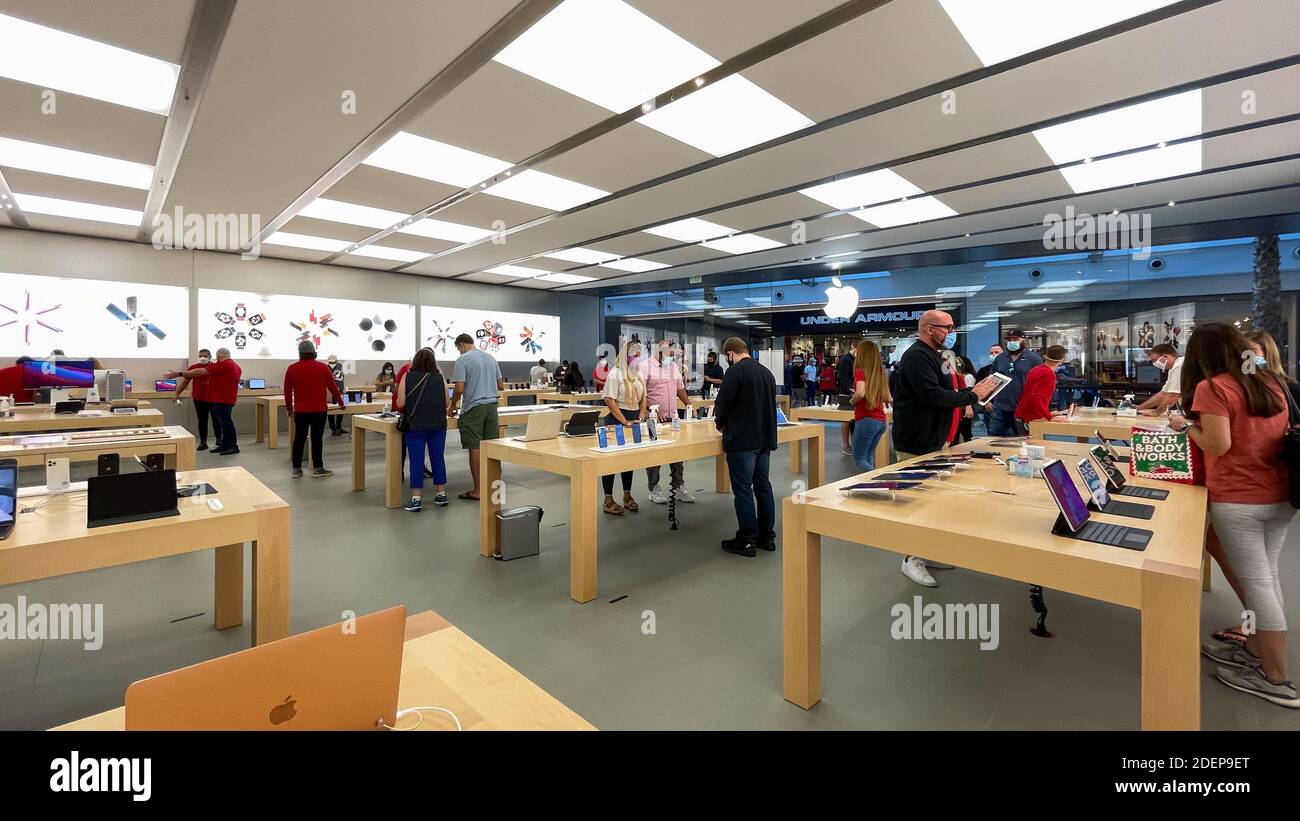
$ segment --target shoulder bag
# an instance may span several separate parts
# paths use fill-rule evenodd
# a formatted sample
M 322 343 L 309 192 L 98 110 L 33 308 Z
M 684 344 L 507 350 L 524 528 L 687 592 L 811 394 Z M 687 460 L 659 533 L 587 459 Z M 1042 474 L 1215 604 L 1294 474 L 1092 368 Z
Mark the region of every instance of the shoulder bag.
M 422 397 L 424 387 L 430 375 L 427 372 L 416 389 L 419 393 L 415 397 L 414 402 L 408 401 L 405 405 L 406 408 L 417 407 L 419 402 Z M 400 432 L 404 433 L 410 430 L 410 422 L 407 414 L 405 411 L 398 416 L 396 423 L 396 429 Z

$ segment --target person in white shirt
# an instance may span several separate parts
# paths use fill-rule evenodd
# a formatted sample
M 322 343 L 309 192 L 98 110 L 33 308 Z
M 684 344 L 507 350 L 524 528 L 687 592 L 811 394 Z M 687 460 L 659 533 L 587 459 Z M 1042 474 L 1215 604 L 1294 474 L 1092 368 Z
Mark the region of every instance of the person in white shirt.
M 529 380 L 531 384 L 537 385 L 544 384 L 550 372 L 546 365 L 545 359 L 539 359 L 537 365 L 531 368 L 529 374 Z
M 670 423 L 678 413 L 677 407 L 679 400 L 689 409 L 690 402 L 674 342 L 668 338 L 659 342 L 656 356 L 644 359 L 639 364 L 640 375 L 646 387 L 647 406 L 657 406 L 657 423 Z M 670 464 L 670 481 L 677 500 L 685 502 L 694 502 L 695 498 L 684 485 L 684 463 L 679 461 Z M 660 488 L 661 466 L 655 465 L 646 469 L 650 500 L 657 504 L 668 504 L 669 492 Z
M 608 413 L 603 422 L 606 426 L 631 426 L 646 418 L 648 406 L 647 402 L 646 385 L 637 362 L 641 352 L 640 342 L 628 341 L 623 344 L 614 367 L 608 373 L 603 394 Z M 634 472 L 629 470 L 621 472 L 620 476 L 624 493 L 622 506 L 613 499 L 613 474 L 602 476 L 604 494 L 603 511 L 612 515 L 639 511 L 639 505 L 632 496 L 631 489 Z
M 1152 415 L 1162 414 L 1172 405 L 1180 401 L 1181 368 L 1183 363 L 1183 357 L 1179 356 L 1176 349 L 1168 343 L 1162 343 L 1151 348 L 1147 353 L 1149 359 L 1152 364 L 1167 375 L 1163 388 L 1137 407 L 1138 411 L 1147 411 Z

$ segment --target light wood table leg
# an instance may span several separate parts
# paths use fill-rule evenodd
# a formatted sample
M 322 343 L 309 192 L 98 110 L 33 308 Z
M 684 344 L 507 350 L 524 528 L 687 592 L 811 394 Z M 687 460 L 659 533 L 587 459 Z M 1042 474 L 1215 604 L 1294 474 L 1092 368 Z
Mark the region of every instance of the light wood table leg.
M 401 496 L 403 491 L 401 442 L 404 434 L 395 430 L 385 435 L 385 506 L 389 509 L 397 508 L 402 506 Z M 421 454 L 420 463 L 424 461 L 423 454 Z
M 500 461 L 489 457 L 486 450 L 480 448 L 480 470 L 478 491 L 480 496 L 480 555 L 490 558 L 499 552 L 499 537 L 496 521 L 496 514 L 501 508 L 503 487 L 501 483 L 502 470 Z
M 257 538 L 253 547 L 253 571 L 252 586 L 253 608 L 253 644 L 257 645 L 288 637 L 290 624 L 290 556 L 291 540 L 290 507 L 284 506 L 259 510 Z
M 1199 579 L 1194 576 L 1170 575 L 1166 573 L 1143 573 L 1141 619 L 1141 727 L 1145 730 L 1199 730 L 1201 713 L 1200 690 L 1201 668 L 1199 651 L 1200 601 Z
M 352 491 L 364 491 L 366 486 L 365 444 L 366 436 L 366 429 L 355 425 L 352 434 L 351 453 Z
M 890 430 L 888 424 L 881 436 L 876 448 L 874 464 L 877 468 L 890 465 L 889 452 L 889 440 Z
M 215 629 L 221 630 L 243 624 L 243 593 L 244 543 L 238 543 L 215 548 L 214 623 Z
M 268 448 L 273 449 L 278 448 L 279 418 L 279 406 L 268 403 L 267 410 L 267 426 Z M 292 419 L 290 423 L 292 426 Z
M 598 589 L 597 578 L 597 557 L 598 553 L 597 526 L 597 489 L 598 477 L 595 460 L 581 460 L 570 478 L 570 596 L 575 602 L 584 603 L 596 598 Z
M 1211 555 L 1206 551 L 1203 555 L 1202 566 L 1202 592 L 1210 592 L 1212 588 L 1212 578 Z
M 808 454 L 808 488 L 820 487 L 824 482 L 825 466 L 825 445 L 824 428 L 823 426 L 818 435 L 807 440 Z
M 795 440 L 790 443 L 789 467 L 792 474 L 797 476 L 803 472 L 803 440 Z
M 256 443 L 260 444 L 266 441 L 267 432 L 266 415 L 266 403 L 260 402 L 255 402 L 255 439 Z
M 821 699 L 821 570 L 820 535 L 807 532 L 806 524 L 806 507 L 788 496 L 783 501 L 783 536 L 782 551 L 783 597 L 782 629 L 783 637 L 783 693 L 785 699 L 808 710 Z
M 715 456 L 715 489 L 718 494 L 731 493 L 730 474 L 729 467 L 727 463 L 725 453 Z

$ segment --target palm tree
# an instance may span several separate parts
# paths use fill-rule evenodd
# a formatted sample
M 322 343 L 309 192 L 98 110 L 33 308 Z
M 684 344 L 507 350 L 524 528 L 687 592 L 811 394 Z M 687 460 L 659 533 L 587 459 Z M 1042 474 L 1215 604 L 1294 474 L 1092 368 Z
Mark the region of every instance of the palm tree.
M 1255 237 L 1253 249 L 1253 272 L 1252 327 L 1268 331 L 1281 346 L 1285 344 L 1286 337 L 1282 317 L 1282 300 L 1280 270 L 1279 238 L 1277 234 L 1266 234 Z

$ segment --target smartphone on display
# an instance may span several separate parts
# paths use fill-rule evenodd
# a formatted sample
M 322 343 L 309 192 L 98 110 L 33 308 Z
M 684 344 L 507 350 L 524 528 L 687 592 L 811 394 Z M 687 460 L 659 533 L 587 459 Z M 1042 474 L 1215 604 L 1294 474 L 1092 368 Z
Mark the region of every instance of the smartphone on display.
M 973 451 L 969 454 L 974 458 L 988 459 L 997 458 L 1002 455 L 995 451 L 984 451 Z
M 608 428 L 602 427 L 597 428 L 598 446 L 601 448 L 607 448 L 609 444 L 607 429 Z
M 641 428 L 639 423 L 634 423 L 631 429 L 632 433 L 632 440 L 634 444 L 639 444 L 642 440 Z
M 851 485 L 841 488 L 842 491 L 885 490 L 903 490 L 913 488 L 918 486 L 922 483 L 915 481 L 908 482 L 900 481 L 869 481 Z
M 940 474 L 933 471 L 913 471 L 911 472 L 895 472 L 880 475 L 875 479 L 885 481 L 905 481 L 918 482 L 922 480 L 935 478 Z
M 626 444 L 626 438 L 623 426 L 619 426 L 615 427 L 616 442 L 618 446 L 622 446 Z

